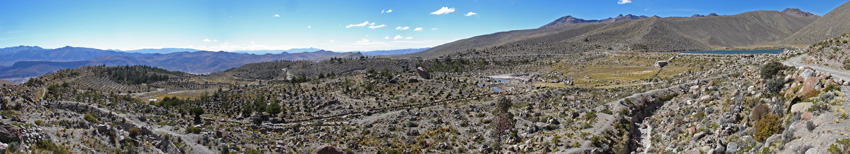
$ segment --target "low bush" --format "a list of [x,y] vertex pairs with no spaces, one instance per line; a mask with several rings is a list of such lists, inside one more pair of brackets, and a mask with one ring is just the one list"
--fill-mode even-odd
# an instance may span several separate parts
[[754,125],[755,129],[754,138],[756,141],[761,142],[765,141],[766,139],[774,134],[780,133],[783,129],[780,120],[779,116],[776,115],[771,113],[768,113],[756,121]]
[[88,113],[87,112],[84,116],[84,119],[87,121],[94,123],[100,123],[99,120],[92,115]]

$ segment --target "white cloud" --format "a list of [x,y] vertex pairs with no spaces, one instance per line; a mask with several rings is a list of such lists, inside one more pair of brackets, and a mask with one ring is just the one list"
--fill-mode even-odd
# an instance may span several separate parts
[[203,39],[203,42],[211,42],[211,40],[207,38]]
[[388,39],[389,39],[389,36],[386,36],[383,38]]
[[477,13],[473,12],[469,12],[464,16],[470,16],[477,15]]
[[387,10],[387,13],[392,13],[393,11],[394,10],[391,9]]
[[395,30],[407,30],[411,27],[406,26],[404,27],[400,26],[395,28],[397,29]]
[[438,30],[438,28],[431,28],[431,30]]
[[619,0],[618,3],[619,4],[625,4],[632,3],[632,1],[630,0]]
[[369,40],[364,38],[364,39],[357,41],[355,42],[358,43],[367,43],[371,41]]
[[418,27],[413,30],[415,31],[420,31],[424,29],[420,27],[419,27]]
[[312,28],[312,27],[308,25],[307,28]]
[[404,39],[408,39],[409,40],[414,38],[412,37],[407,37]]
[[274,17],[280,17],[280,15],[278,14],[274,14]]
[[355,27],[362,27],[368,25],[369,23],[370,22],[366,21],[365,22],[357,24],[351,24],[346,26],[346,28]]
[[383,24],[375,26],[373,22],[368,28],[373,29],[381,28],[386,26],[387,25]]
[[404,37],[401,36],[401,35],[397,35],[392,39],[396,40],[404,38]]
[[336,41],[332,40],[329,40],[330,43],[334,43]]
[[455,8],[454,8],[443,7],[438,10],[430,13],[431,14],[437,15],[448,14],[454,12],[455,12]]

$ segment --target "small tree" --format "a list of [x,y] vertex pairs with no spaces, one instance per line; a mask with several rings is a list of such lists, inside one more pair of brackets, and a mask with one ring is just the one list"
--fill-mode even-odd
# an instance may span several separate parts
[[266,107],[266,112],[273,116],[279,114],[281,111],[281,107],[277,100],[273,100],[271,104]]
[[255,111],[260,113],[265,111],[267,106],[266,100],[261,97],[257,97],[259,98],[255,99],[254,103],[253,107],[254,106]]
[[190,111],[190,113],[194,115],[194,120],[195,124],[199,124],[202,123],[202,119],[201,119],[200,115],[204,114],[204,110],[202,108],[198,107],[199,108],[192,108]]
[[772,61],[762,66],[760,72],[761,77],[765,79],[770,79],[777,75],[781,70],[786,69],[786,67],[782,64],[778,62],[774,61]]
[[515,122],[513,118],[513,114],[508,110],[512,107],[512,103],[510,99],[504,97],[500,97],[496,102],[494,111],[493,113],[495,121],[492,125],[495,130],[494,136],[496,140],[495,147],[493,147],[498,149],[501,143],[502,139],[507,130],[513,128]]

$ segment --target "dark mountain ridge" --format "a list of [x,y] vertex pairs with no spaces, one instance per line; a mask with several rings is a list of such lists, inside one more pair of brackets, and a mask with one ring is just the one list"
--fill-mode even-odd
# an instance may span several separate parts
[[636,20],[640,19],[649,18],[648,16],[639,16],[630,14],[624,15],[621,14],[616,17],[610,17],[605,19],[593,20],[589,20],[578,18],[569,15],[560,18],[543,26],[539,27],[542,28],[549,28],[572,24],[593,23],[611,23],[619,21],[628,20]]

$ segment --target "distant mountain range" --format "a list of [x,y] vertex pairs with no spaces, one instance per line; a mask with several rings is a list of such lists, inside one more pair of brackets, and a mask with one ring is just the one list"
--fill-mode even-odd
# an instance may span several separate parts
[[54,49],[46,49],[36,46],[17,46],[0,49],[0,79],[23,78],[38,76],[59,70],[87,66],[103,65],[110,66],[137,65],[145,65],[163,68],[172,71],[179,71],[196,74],[207,74],[241,66],[245,64],[273,61],[284,61],[307,60],[315,61],[329,59],[333,57],[350,58],[357,58],[363,56],[394,55],[411,53],[425,50],[428,48],[370,51],[362,52],[334,52],[313,48],[305,48],[285,50],[269,50],[253,51],[215,52],[184,48],[143,49],[122,51],[118,50],[106,50],[90,48],[68,46]]
[[407,49],[387,50],[381,50],[371,51],[359,52],[365,55],[372,56],[379,56],[398,55],[414,53],[427,50],[431,48],[415,48],[413,49]]
[[[511,54],[521,54],[525,52],[552,52],[548,50],[565,50],[557,52],[576,52],[597,49],[636,51],[689,51],[727,49],[780,48],[786,45],[777,43],[804,29],[822,29],[828,26],[813,26],[812,22],[845,26],[831,26],[835,29],[850,29],[850,14],[844,13],[829,13],[826,18],[836,19],[823,19],[813,14],[795,9],[787,9],[783,11],[757,11],[747,12],[735,15],[695,15],[691,17],[669,17],[663,18],[656,16],[620,15],[616,17],[598,20],[588,20],[567,16],[558,19],[536,29],[520,30],[501,32],[473,37],[452,42],[434,47],[422,52],[399,56],[404,57],[434,58],[453,54],[486,53],[490,55]],[[823,36],[836,36],[842,32],[833,30],[824,32],[832,32]],[[510,51],[491,52],[497,49]],[[518,49],[503,49],[503,47],[510,47]],[[823,40],[818,37],[810,40]],[[807,44],[812,41],[802,41]]]

